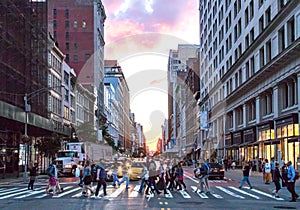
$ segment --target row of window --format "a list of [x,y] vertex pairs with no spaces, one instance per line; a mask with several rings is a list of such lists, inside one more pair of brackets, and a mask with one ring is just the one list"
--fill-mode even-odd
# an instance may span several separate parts
[[[87,22],[84,20],[82,20],[81,22],[81,26],[84,30],[87,26]],[[68,29],[70,28],[70,20],[65,20],[65,28]],[[58,28],[58,25],[57,20],[53,20],[53,27],[54,29]],[[78,28],[78,22],[79,21],[75,20],[73,22],[73,27],[74,29]]]

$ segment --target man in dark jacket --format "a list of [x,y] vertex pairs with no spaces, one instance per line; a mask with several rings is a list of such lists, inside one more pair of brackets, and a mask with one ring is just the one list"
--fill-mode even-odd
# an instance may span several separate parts
[[251,190],[252,188],[252,186],[249,179],[250,167],[248,162],[247,162],[243,170],[243,178],[240,184],[239,188],[241,189],[244,183],[247,181],[247,182],[249,186]]
[[279,163],[277,162],[276,161],[275,166],[272,177],[273,177],[273,181],[275,185],[276,189],[273,192],[276,198],[279,198],[278,192],[281,188],[280,181],[281,178],[283,182],[284,182],[284,181],[280,173],[279,168]]
[[93,167],[97,167],[96,173],[96,177],[97,185],[95,195],[95,199],[99,199],[101,197],[98,197],[99,191],[102,185],[103,185],[104,198],[107,198],[107,194],[106,189],[107,185],[105,180],[106,174],[104,165],[101,162],[97,164]]

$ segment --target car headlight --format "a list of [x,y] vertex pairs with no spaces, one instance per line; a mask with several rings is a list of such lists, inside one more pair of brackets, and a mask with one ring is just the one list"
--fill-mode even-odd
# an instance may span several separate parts
[[65,168],[72,168],[72,165],[71,164],[67,164],[66,163]]

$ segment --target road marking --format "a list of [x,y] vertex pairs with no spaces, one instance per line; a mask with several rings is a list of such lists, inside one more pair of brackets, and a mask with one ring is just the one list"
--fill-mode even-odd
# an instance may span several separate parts
[[224,199],[223,198],[222,196],[212,192],[209,192],[210,194],[216,198],[220,199]]
[[0,193],[8,192],[9,191],[19,189],[17,188],[12,188],[8,189],[4,188],[5,189],[1,189]]
[[195,182],[195,183],[199,183],[199,181],[195,178],[185,175],[184,174],[185,177]]
[[197,192],[198,196],[199,196],[204,199],[208,199],[208,197],[205,193],[201,193],[199,192],[201,191],[196,189],[198,188],[195,186],[191,186],[191,187],[194,192],[197,190],[196,194]]
[[191,197],[187,192],[183,190],[179,190],[180,194],[185,198],[188,199],[192,198]]
[[237,191],[243,194],[247,195],[256,199],[260,199],[258,196],[248,193],[235,187],[231,186],[228,187],[231,189]]
[[76,187],[78,188],[72,189],[72,190],[61,193],[56,196],[51,197],[53,198],[58,198],[71,193],[79,190],[83,190],[82,189],[81,187]]
[[108,196],[110,198],[115,198],[127,187],[125,185],[121,185],[120,188],[118,188],[115,192]]
[[[17,195],[24,194],[25,192],[25,194],[29,192],[27,191],[22,191],[20,192],[11,194],[4,196],[0,198],[1,199],[9,198]],[[43,188],[39,188],[37,189],[41,189]]]
[[45,192],[45,188],[42,188],[42,190],[36,191],[32,191],[31,193],[21,196],[15,197],[15,199],[19,199],[31,196],[37,194],[44,192]]
[[222,191],[234,197],[238,198],[245,199],[245,197],[241,196],[230,191],[220,186],[217,186],[215,187]]
[[171,192],[169,191],[171,190],[166,189],[167,193],[166,195],[165,193],[165,198],[173,198],[173,196]]
[[129,197],[138,197],[138,193],[139,195],[138,190],[140,189],[140,185],[136,185],[132,192],[129,194]]
[[[277,198],[274,196],[261,191],[255,189],[251,189],[251,191],[253,191],[257,193],[265,196],[276,200],[282,201],[285,199],[281,198]],[[245,187],[246,189],[250,189],[250,187]]]
[[5,195],[7,195],[7,193],[11,193],[23,191],[27,191],[29,189],[27,188],[20,189],[16,188],[12,188],[16,190],[7,191],[3,192],[0,193],[0,196]]
[[[37,198],[41,198],[45,197],[49,195],[52,195],[50,194],[45,193],[42,195],[34,197]],[[72,186],[68,186],[63,188],[65,190],[71,188],[72,188]],[[45,190],[46,192],[46,189]]]

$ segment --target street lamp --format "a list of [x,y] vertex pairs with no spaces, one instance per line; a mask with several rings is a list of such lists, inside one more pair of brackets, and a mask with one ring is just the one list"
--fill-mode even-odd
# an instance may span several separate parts
[[28,114],[31,110],[31,106],[28,104],[28,100],[34,96],[37,95],[42,92],[51,90],[52,89],[60,87],[64,87],[64,85],[58,85],[60,86],[48,87],[42,88],[34,91],[30,93],[25,93],[24,99],[25,109],[25,115],[24,132],[24,138],[26,139],[25,144],[25,161],[24,172],[23,176],[24,180],[25,181],[27,177],[27,163],[28,147],[28,143],[27,139],[29,138],[28,135]]

